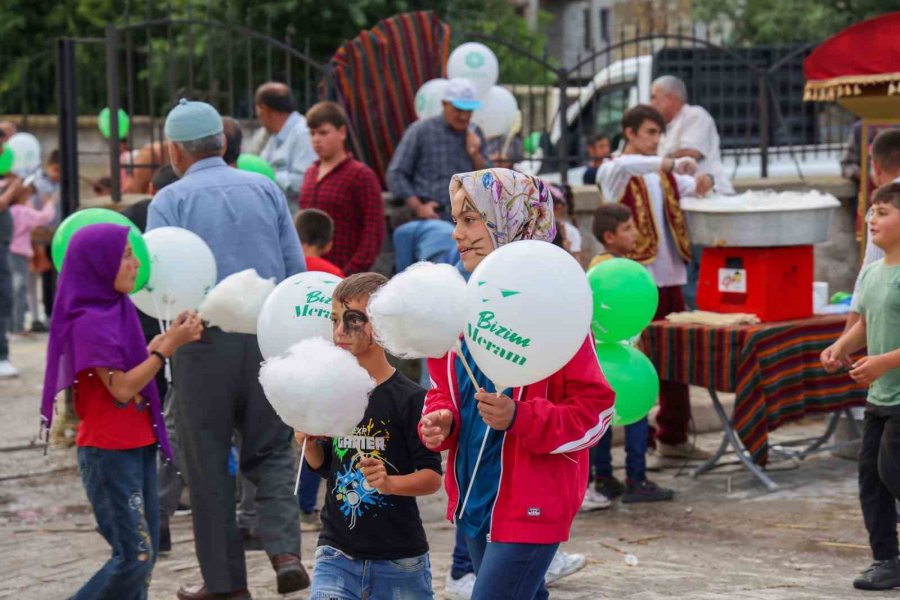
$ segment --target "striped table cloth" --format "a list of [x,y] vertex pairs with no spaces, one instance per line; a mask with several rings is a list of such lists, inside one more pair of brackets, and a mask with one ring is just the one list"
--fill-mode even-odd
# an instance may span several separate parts
[[829,412],[866,404],[866,387],[853,382],[845,371],[830,375],[824,371],[819,360],[819,354],[839,337],[845,325],[845,316],[828,316],[802,320],[741,326],[717,327],[656,321],[642,335],[644,350],[658,370],[660,379],[684,383],[736,394],[733,422],[736,432],[756,464],[766,464],[768,450],[768,433],[788,421],[800,418],[809,413]]

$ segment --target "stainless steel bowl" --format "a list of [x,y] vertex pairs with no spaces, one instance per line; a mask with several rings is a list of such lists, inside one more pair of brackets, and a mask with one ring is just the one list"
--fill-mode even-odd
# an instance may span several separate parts
[[692,243],[704,246],[725,247],[770,247],[818,244],[827,241],[830,235],[833,219],[838,206],[829,206],[816,208],[761,211],[719,211],[694,207],[684,210]]

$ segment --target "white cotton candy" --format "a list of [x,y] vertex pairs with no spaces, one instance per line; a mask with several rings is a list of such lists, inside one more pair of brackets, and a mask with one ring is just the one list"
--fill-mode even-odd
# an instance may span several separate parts
[[263,389],[269,401],[282,421],[294,429],[311,435],[335,437],[349,434],[363,418],[368,402],[368,396],[375,386],[375,382],[359,364],[352,354],[320,338],[310,338],[293,345],[287,352],[269,359],[262,364],[259,377]]
[[253,334],[257,334],[257,321],[264,301],[275,288],[274,279],[262,279],[254,269],[248,269],[226,277],[211,290],[199,308],[204,320],[211,326],[216,326],[226,332]]
[[371,320],[376,340],[390,353],[400,358],[438,358],[446,354],[455,344],[462,332],[465,322],[466,282],[456,268],[450,265],[422,262],[413,265],[392,279],[375,293],[369,301],[367,311]]
[[701,198],[682,198],[682,206],[685,210],[703,212],[759,212],[817,209],[840,206],[840,202],[832,195],[813,190],[807,192],[793,191],[778,192],[771,190],[752,190],[738,195]]

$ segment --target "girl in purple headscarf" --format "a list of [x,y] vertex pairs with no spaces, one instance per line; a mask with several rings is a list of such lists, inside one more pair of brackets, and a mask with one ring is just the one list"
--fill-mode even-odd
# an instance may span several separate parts
[[71,387],[75,408],[80,420],[76,441],[79,470],[100,531],[112,547],[112,557],[72,598],[77,599],[145,599],[158,547],[159,514],[156,478],[156,446],[169,461],[171,457],[154,376],[179,346],[200,338],[203,324],[195,313],[183,312],[164,335],[158,336],[146,347],[136,309],[127,295],[134,287],[139,264],[128,241],[128,227],[110,224],[97,224],[83,228],[72,236],[61,272],[51,325],[41,411],[43,427],[49,430],[57,392]]

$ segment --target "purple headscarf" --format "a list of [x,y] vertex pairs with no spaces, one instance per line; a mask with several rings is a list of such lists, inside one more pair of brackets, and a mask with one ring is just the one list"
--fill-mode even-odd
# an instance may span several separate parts
[[[126,245],[129,229],[125,226],[104,223],[91,225],[78,230],[71,238],[59,280],[51,323],[41,410],[42,426],[49,431],[54,411],[54,398],[58,392],[72,385],[77,373],[90,368],[105,368],[128,371],[146,360],[149,356],[136,308],[128,296],[115,290],[114,285]],[[171,460],[171,453],[161,409],[161,404],[155,380],[151,380],[141,393],[150,403],[152,418],[158,441],[164,456]]]

